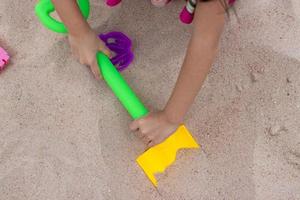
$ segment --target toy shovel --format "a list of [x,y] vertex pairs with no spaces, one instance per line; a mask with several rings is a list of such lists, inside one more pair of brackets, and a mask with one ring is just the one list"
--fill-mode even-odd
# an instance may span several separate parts
[[[155,177],[155,173],[160,173],[165,171],[165,169],[175,161],[177,150],[184,148],[199,148],[199,146],[185,126],[181,125],[176,131],[163,142],[149,149],[141,155],[136,160],[139,165],[144,171],[147,176],[154,186],[157,186],[157,181]],[[107,56],[100,52],[97,54],[97,58],[99,69],[102,74],[103,78],[133,119],[138,119],[145,116],[149,113],[148,109],[146,108],[113,65]]]

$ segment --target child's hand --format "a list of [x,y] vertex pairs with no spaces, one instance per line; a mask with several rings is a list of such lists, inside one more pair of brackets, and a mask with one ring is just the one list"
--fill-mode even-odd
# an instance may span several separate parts
[[69,34],[69,41],[72,52],[77,59],[78,59],[81,64],[84,64],[89,66],[96,79],[99,80],[100,76],[101,76],[99,70],[96,58],[96,55],[97,51],[101,51],[107,55],[108,56],[110,56],[110,51],[105,45],[98,37],[96,33],[92,30],[90,28],[90,30],[80,35],[75,35]]
[[130,124],[130,129],[137,132],[137,134],[147,146],[147,147],[151,147],[162,142],[169,136],[178,128],[179,124],[173,123],[168,120],[167,115],[162,111],[154,113],[151,113],[145,117],[134,121]]

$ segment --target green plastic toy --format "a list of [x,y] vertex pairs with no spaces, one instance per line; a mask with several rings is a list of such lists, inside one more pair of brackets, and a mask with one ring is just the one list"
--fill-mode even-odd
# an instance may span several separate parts
[[101,52],[97,52],[97,58],[99,69],[104,79],[115,95],[119,100],[134,120],[142,117],[148,114],[149,111],[147,109],[126,82],[122,76],[117,70],[106,55]]
[[[99,69],[104,79],[113,92],[117,97],[134,120],[146,115],[149,112],[120,74],[110,60],[104,53],[98,52],[97,54],[97,58]],[[51,0],[42,0],[38,2],[35,8],[36,14],[44,26],[53,31],[61,33],[67,33],[67,29],[63,23],[56,20],[49,15],[55,11],[54,5],[52,4]],[[89,0],[76,0],[82,13],[87,20],[89,13],[90,7]]]
[[[40,0],[36,6],[35,7],[35,12],[38,17],[44,26],[51,30],[55,32],[62,33],[66,33],[68,32],[67,29],[63,23],[58,21],[51,16],[51,13],[55,11],[55,8],[51,0]],[[78,5],[85,19],[89,18],[90,8],[89,0],[77,0]]]

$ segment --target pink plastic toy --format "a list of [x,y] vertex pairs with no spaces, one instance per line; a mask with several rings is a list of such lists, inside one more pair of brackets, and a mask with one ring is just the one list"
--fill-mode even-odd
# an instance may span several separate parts
[[107,5],[113,7],[111,6],[115,6],[121,2],[121,0],[106,0],[106,3]]
[[9,55],[7,53],[4,49],[0,47],[0,71],[2,71],[8,63],[9,59]]

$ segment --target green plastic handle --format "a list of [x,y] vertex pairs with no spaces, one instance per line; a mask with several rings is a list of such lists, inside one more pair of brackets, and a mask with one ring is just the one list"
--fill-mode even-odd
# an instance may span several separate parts
[[[66,33],[68,32],[67,29],[63,23],[58,21],[52,17],[51,16],[50,14],[55,11],[55,8],[51,0],[41,0],[36,4],[35,8],[35,12],[38,17],[44,26],[51,30],[55,32],[62,33]],[[89,17],[90,7],[89,0],[77,0],[78,5],[85,19],[87,19]]]
[[[101,52],[98,52],[96,56],[97,56],[97,60],[100,72],[101,72],[104,79],[113,92],[117,97],[133,119],[137,119],[143,117],[149,113],[148,109],[146,108],[118,71],[107,56]],[[35,9],[36,14],[44,26],[55,32],[63,33],[67,33],[67,30],[63,23],[56,20],[50,16],[51,12],[55,11],[55,8],[51,1],[52,0],[40,0],[36,6]],[[90,6],[89,5],[89,0],[77,0],[80,9],[86,20],[89,15]]]
[[96,56],[97,56],[97,60],[99,68],[100,71],[104,79],[115,95],[131,116],[133,119],[137,119],[147,115],[149,112],[147,108],[146,108],[127,83],[122,76],[116,69],[115,67],[107,56],[101,52],[98,52]]

